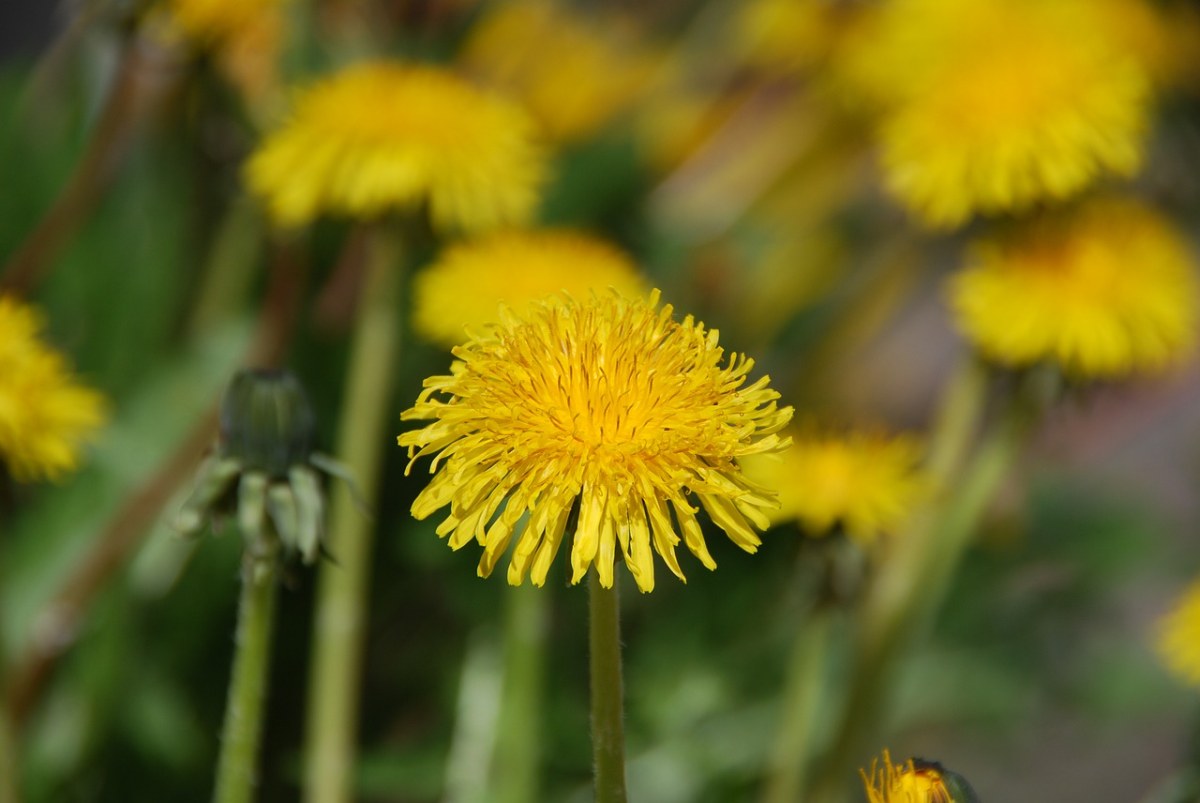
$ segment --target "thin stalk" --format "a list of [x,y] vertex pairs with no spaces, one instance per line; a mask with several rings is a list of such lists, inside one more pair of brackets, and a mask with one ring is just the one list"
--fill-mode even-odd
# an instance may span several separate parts
[[215,803],[250,803],[255,797],[258,755],[265,705],[275,603],[277,591],[276,562],[274,554],[258,555],[248,548],[243,560],[242,579],[234,663],[226,709],[214,799]]
[[794,803],[802,798],[813,747],[813,726],[816,720],[815,713],[825,691],[825,671],[832,611],[824,607],[816,609],[808,616],[793,645],[785,681],[780,726],[770,758],[770,770],[763,799],[764,803]]
[[17,756],[17,746],[7,711],[0,704],[0,803],[19,803],[20,799],[19,790],[19,764]]
[[622,671],[620,648],[619,610],[616,579],[612,588],[606,589],[601,586],[597,572],[591,571],[589,575],[589,634],[591,701],[591,727],[593,751],[595,803],[627,803],[625,774]]
[[960,467],[979,428],[985,407],[987,384],[987,370],[984,363],[970,356],[952,375],[945,389],[941,406],[936,416],[930,442],[927,470],[936,488],[942,490]]
[[216,232],[202,271],[187,327],[189,339],[195,341],[203,334],[241,312],[245,306],[255,274],[254,266],[261,257],[261,221],[254,205],[248,197],[242,196],[234,200],[227,210]]
[[[373,523],[358,507],[345,485],[337,485],[332,496],[329,533],[334,560],[322,564],[318,582],[311,680],[309,689],[304,798],[312,803],[345,803],[352,798],[369,565],[373,539]],[[378,494],[379,466],[384,446],[389,442],[385,434],[399,342],[398,312],[402,281],[399,243],[382,229],[374,231],[368,251],[338,431],[336,455],[351,470],[367,509],[374,509]]]
[[949,398],[963,408],[943,415],[937,434],[951,443],[936,443],[931,455],[945,485],[936,504],[881,565],[858,614],[857,654],[847,693],[846,710],[829,756],[809,798],[815,803],[831,803],[845,798],[846,778],[853,777],[853,769],[862,757],[867,737],[887,726],[890,678],[906,646],[924,635],[941,604],[990,502],[1019,453],[1027,431],[1027,419],[1012,410],[990,428],[968,461],[964,457],[973,419],[977,421],[984,402],[983,381],[966,379],[949,387]]
[[496,803],[526,803],[540,799],[538,783],[540,761],[542,693],[546,656],[546,627],[549,590],[524,586],[505,588],[506,606],[504,621],[504,683],[502,693],[499,731],[502,735],[495,747],[493,791],[492,800]]

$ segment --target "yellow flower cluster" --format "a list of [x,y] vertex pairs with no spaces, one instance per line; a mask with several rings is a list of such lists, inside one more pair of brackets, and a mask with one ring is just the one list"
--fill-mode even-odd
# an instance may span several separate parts
[[56,480],[79,467],[81,445],[105,421],[105,403],[98,393],[76,382],[63,356],[40,339],[42,319],[34,309],[7,296],[0,296],[0,453],[14,478],[21,483],[45,479]]
[[917,440],[904,436],[893,437],[857,432],[840,435],[796,431],[792,435],[792,446],[778,456],[753,456],[742,461],[749,477],[764,486],[779,489],[780,506],[768,513],[773,523],[796,520],[810,534],[821,537],[840,525],[850,537],[864,544],[883,534],[895,531],[904,521],[924,494],[927,484],[919,468],[922,451]]
[[1062,200],[1077,193],[1105,174],[1130,175],[1140,167],[1148,118],[1150,76],[1127,39],[1116,34],[1105,0],[975,0],[966,3],[937,0],[891,0],[855,49],[870,92],[884,105],[879,132],[884,181],[889,191],[926,224],[937,227],[959,226],[974,215],[1024,211],[1045,200]]
[[610,287],[627,298],[643,295],[646,289],[631,259],[617,248],[600,239],[570,230],[502,231],[450,247],[437,261],[414,279],[414,328],[429,340],[449,346],[462,342],[466,328],[477,328],[496,319],[501,303],[519,312],[536,300],[561,298],[562,293],[581,299]]
[[1190,686],[1200,687],[1200,580],[1190,586],[1181,597],[1172,611],[1159,623],[1156,647],[1163,663],[1172,674]]
[[1054,361],[1068,373],[1079,378],[1116,378],[1136,371],[1161,369],[1193,349],[1198,319],[1196,278],[1189,246],[1173,228],[1153,210],[1128,200],[1103,200],[1040,222],[1009,237],[993,238],[977,244],[969,267],[950,280],[950,295],[958,326],[985,355],[1001,364],[1019,367],[1042,361]]
[[433,420],[426,427],[398,436],[412,460],[435,453],[434,478],[413,503],[412,514],[421,520],[449,504],[450,514],[436,529],[456,550],[475,538],[484,548],[478,574],[488,576],[515,536],[507,580],[519,585],[529,573],[535,585],[542,585],[571,521],[578,517],[571,549],[572,582],[579,582],[594,563],[602,586],[612,587],[618,549],[642,592],[654,589],[654,551],[681,580],[684,576],[674,550],[680,539],[710,569],[716,566],[706,546],[693,500],[743,549],[753,553],[761,542],[755,531],[769,525],[764,511],[776,504],[773,495],[744,478],[737,460],[749,454],[781,450],[788,442],[777,434],[791,418],[791,408],[778,408],[766,377],[746,385],[754,361],[733,353],[724,364],[716,333],[689,317],[675,322],[669,304],[659,309],[657,291],[647,299],[627,300],[612,292],[586,300],[538,305],[522,316],[510,315],[456,349],[450,375],[428,378],[414,407],[402,413],[402,420]]
[[270,136],[250,158],[246,171],[248,185],[265,200],[273,217],[282,225],[304,225],[323,213],[369,218],[427,203],[432,223],[439,229],[479,230],[520,222],[531,216],[539,200],[538,190],[546,171],[546,156],[533,140],[534,122],[516,106],[439,69],[371,61],[354,66],[320,82],[299,95],[289,122]]

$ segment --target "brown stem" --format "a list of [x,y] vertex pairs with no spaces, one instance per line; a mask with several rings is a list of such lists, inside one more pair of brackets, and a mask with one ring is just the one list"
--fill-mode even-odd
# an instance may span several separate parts
[[[58,662],[77,641],[81,626],[96,596],[103,590],[141,544],[151,524],[179,486],[189,478],[203,454],[210,447],[217,431],[217,410],[215,401],[167,459],[117,510],[42,614],[38,637],[15,660],[5,691],[13,728],[19,732]],[[273,367],[281,363],[295,325],[306,274],[294,248],[287,244],[278,246],[255,338],[247,351],[247,362],[261,367]]]
[[145,48],[134,38],[124,44],[114,80],[81,159],[49,209],[8,260],[0,274],[0,291],[28,295],[44,277],[56,254],[68,241],[102,194],[126,150],[137,123],[145,114],[143,92],[147,69]]
[[191,430],[178,448],[144,485],[135,491],[116,512],[96,539],[95,544],[64,582],[60,590],[40,615],[37,633],[23,653],[17,656],[10,675],[7,694],[13,728],[21,729],[58,661],[76,643],[81,625],[95,598],[141,542],[148,527],[179,485],[188,478],[214,437],[217,418],[215,404]]

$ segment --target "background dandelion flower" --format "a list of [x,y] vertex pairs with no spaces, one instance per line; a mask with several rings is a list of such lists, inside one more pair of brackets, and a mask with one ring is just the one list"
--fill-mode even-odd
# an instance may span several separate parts
[[1200,688],[1200,580],[1192,584],[1181,597],[1171,612],[1159,622],[1156,646],[1164,666],[1175,676],[1189,685]]
[[825,535],[839,524],[848,535],[862,543],[869,543],[881,534],[894,531],[909,514],[924,492],[926,483],[919,469],[921,449],[917,439],[904,436],[889,436],[859,432],[842,435],[795,431],[792,435],[792,445],[778,456],[753,455],[741,461],[749,477],[765,486],[778,489],[780,506],[767,512],[772,524],[795,520],[811,535]]
[[1152,210],[1129,200],[1098,201],[1064,217],[1056,217],[1009,238],[990,239],[977,245],[969,267],[950,281],[950,296],[958,326],[985,355],[1001,364],[1018,367],[1044,360],[1056,361],[1066,372],[1079,377],[1116,377],[1140,370],[1159,369],[1184,356],[1193,347],[1197,323],[1197,289],[1189,246],[1169,223]]
[[576,298],[585,298],[592,292],[612,288],[625,297],[641,296],[647,289],[630,257],[604,240],[571,230],[502,231],[449,247],[435,263],[414,277],[414,328],[431,341],[451,346],[463,341],[466,327],[477,327],[496,320],[501,303],[520,311],[532,301],[548,298],[553,301],[563,292]]
[[557,142],[573,142],[589,137],[628,108],[653,76],[656,61],[640,47],[631,29],[614,18],[586,18],[572,13],[567,6],[539,0],[522,0],[497,5],[472,31],[461,59],[467,71],[519,98],[533,114],[548,137]]
[[16,481],[56,480],[79,467],[81,446],[105,420],[105,405],[101,395],[75,381],[63,356],[40,340],[41,318],[33,309],[9,297],[0,297],[0,453]]
[[958,226],[974,214],[1020,211],[1046,199],[1062,199],[1079,192],[1105,173],[1129,176],[1140,167],[1148,115],[1150,78],[1128,44],[1117,36],[1100,5],[1089,0],[981,0],[969,3],[949,3],[938,0],[896,0],[886,10],[876,29],[878,37],[863,43],[879,64],[869,72],[882,83],[873,89],[888,105],[878,126],[885,183],[890,192],[929,226]]
[[427,203],[432,221],[438,229],[480,230],[523,221],[534,212],[547,157],[533,139],[534,122],[518,107],[439,69],[372,61],[352,67],[313,85],[298,98],[290,121],[266,139],[245,168],[250,188],[264,199],[273,217],[282,225],[303,225],[323,212],[366,218]]
[[657,291],[647,299],[627,300],[614,294],[537,306],[523,316],[505,315],[499,324],[456,348],[450,375],[428,378],[415,406],[402,414],[402,420],[433,419],[433,423],[398,437],[412,459],[436,453],[433,480],[412,504],[413,515],[420,519],[449,504],[450,514],[437,529],[457,550],[474,537],[485,548],[478,572],[487,577],[514,536],[518,521],[528,513],[528,523],[516,537],[508,572],[509,583],[520,584],[528,571],[536,585],[543,584],[575,508],[579,518],[571,549],[572,582],[579,582],[594,563],[603,587],[611,587],[617,548],[643,592],[654,589],[653,552],[657,552],[675,575],[684,578],[675,553],[681,529],[688,549],[709,569],[716,566],[705,545],[693,500],[698,500],[718,526],[741,548],[753,553],[761,542],[755,531],[769,525],[763,510],[776,504],[772,494],[743,477],[736,458],[783,448],[788,442],[777,434],[791,418],[791,408],[778,408],[767,377],[745,384],[754,361],[733,353],[724,364],[716,333],[689,317],[675,322],[670,304],[658,309]]

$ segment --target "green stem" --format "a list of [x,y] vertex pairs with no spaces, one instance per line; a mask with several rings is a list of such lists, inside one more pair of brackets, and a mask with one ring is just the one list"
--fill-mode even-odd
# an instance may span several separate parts
[[[924,518],[879,568],[860,609],[856,659],[848,688],[847,707],[828,759],[810,797],[814,803],[829,803],[844,799],[846,779],[852,777],[855,764],[860,763],[868,734],[881,732],[888,718],[887,702],[894,669],[905,647],[923,637],[941,604],[988,505],[1014,461],[1025,436],[1028,420],[1012,411],[986,433],[964,468],[955,468],[947,450],[944,464],[946,487],[941,490],[938,506]],[[981,407],[983,392],[962,395]],[[978,411],[962,410],[965,421],[978,415]],[[958,437],[961,427],[945,429]]]
[[785,681],[780,725],[770,759],[768,780],[763,798],[764,803],[794,803],[802,798],[813,744],[813,728],[816,710],[826,689],[824,680],[830,627],[831,611],[819,607],[811,613],[794,642]]
[[627,799],[625,773],[622,672],[620,646],[619,610],[616,579],[612,588],[604,589],[595,570],[589,573],[589,633],[591,700],[591,729],[593,746],[595,803],[625,803]]
[[497,803],[525,803],[539,799],[540,732],[542,689],[546,656],[546,627],[549,590],[521,586],[505,588],[506,606],[504,622],[504,685],[502,693],[499,731],[502,735],[495,746],[493,793],[491,799]]
[[[333,561],[323,563],[318,582],[306,739],[305,800],[315,803],[344,803],[352,798],[366,606],[374,524],[357,506],[349,490],[340,483],[333,491],[329,529]],[[398,241],[381,229],[373,232],[367,258],[339,425],[336,454],[354,476],[367,509],[374,509],[378,494],[379,464],[388,438],[384,436],[399,347],[398,312],[402,280]]]
[[195,341],[198,337],[231,318],[244,308],[255,272],[254,266],[261,257],[261,221],[255,205],[248,197],[243,196],[235,199],[225,214],[214,236],[212,245],[204,264],[187,328],[189,339]]
[[214,797],[215,803],[250,803],[255,797],[258,755],[266,696],[273,618],[277,588],[275,555],[257,556],[248,549],[243,560],[242,579],[234,662],[225,716]]
[[927,469],[931,480],[939,490],[943,489],[961,466],[982,419],[985,405],[987,386],[987,370],[985,364],[971,356],[954,373],[947,384],[941,406],[935,420],[931,438]]

